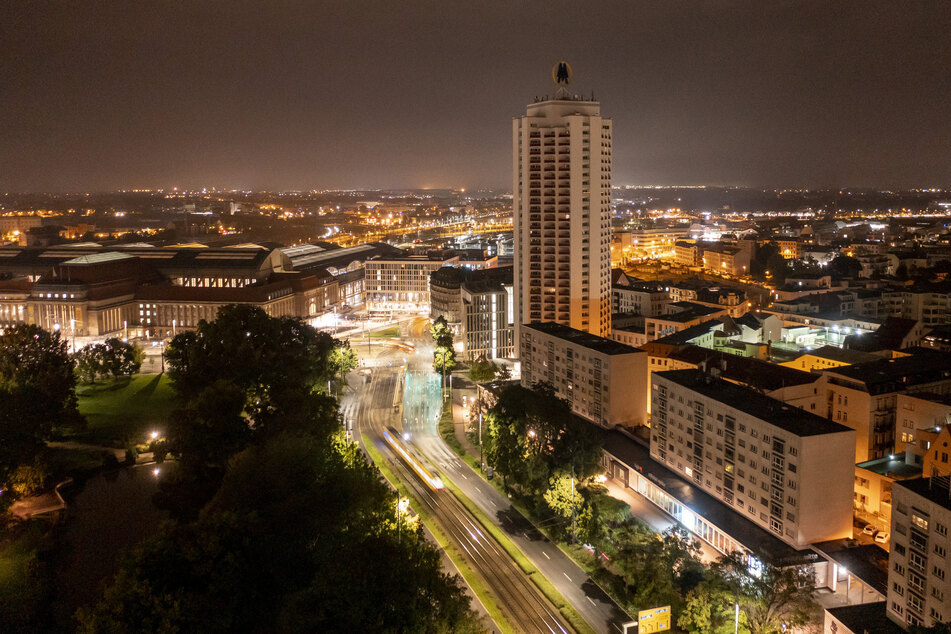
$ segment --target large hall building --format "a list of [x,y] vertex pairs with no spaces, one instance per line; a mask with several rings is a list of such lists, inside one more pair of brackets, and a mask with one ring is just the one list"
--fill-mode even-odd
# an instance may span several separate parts
[[214,320],[220,307],[232,303],[257,305],[273,316],[293,316],[314,320],[333,312],[341,313],[365,307],[364,266],[368,260],[402,255],[404,251],[378,242],[344,249],[312,244],[288,247],[267,243],[212,247],[196,244],[161,247],[144,244],[104,246],[86,243],[42,248],[0,247],[0,329],[22,323],[35,324],[49,330],[58,330],[74,340],[119,335],[130,337],[166,337],[181,329],[195,328],[200,320]]

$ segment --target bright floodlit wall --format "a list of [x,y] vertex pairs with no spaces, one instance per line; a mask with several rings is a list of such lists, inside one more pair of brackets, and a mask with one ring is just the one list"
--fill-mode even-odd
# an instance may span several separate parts
[[606,427],[622,426],[634,427],[646,424],[647,393],[647,352],[613,341],[549,322],[538,324],[526,324],[521,328],[520,351],[522,386],[531,387],[538,383],[548,383],[553,386],[557,395],[569,401],[574,412],[585,419]]

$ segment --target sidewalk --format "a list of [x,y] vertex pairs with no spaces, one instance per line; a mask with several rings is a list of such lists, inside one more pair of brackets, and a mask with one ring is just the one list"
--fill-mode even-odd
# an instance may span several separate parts
[[[452,402],[453,420],[455,428],[455,435],[466,452],[473,456],[479,456],[479,451],[478,446],[473,444],[467,436],[465,427],[467,422],[463,405],[463,396],[469,401],[476,397],[476,389],[473,387],[455,387],[452,391]],[[458,378],[452,379],[461,384],[464,382]],[[471,385],[466,376],[465,378],[465,385]],[[475,410],[471,406],[470,411]]]

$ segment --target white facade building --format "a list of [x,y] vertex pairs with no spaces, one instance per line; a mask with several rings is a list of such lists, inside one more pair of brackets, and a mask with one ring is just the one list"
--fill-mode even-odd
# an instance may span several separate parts
[[892,487],[891,543],[889,559],[887,610],[889,618],[905,627],[919,625],[927,627],[951,621],[951,568],[949,562],[951,519],[951,483],[947,476],[897,481]]
[[412,256],[370,259],[365,262],[364,267],[365,274],[364,283],[368,311],[372,313],[405,313],[430,315],[430,274],[444,266],[456,266],[460,259],[455,255],[434,255],[432,256]]
[[513,202],[515,257],[516,324],[552,321],[600,336],[611,336],[611,214],[612,121],[601,116],[599,102],[568,93],[571,71],[567,64],[561,61],[552,73],[558,87],[554,96],[541,99],[527,106],[526,114],[513,120]]
[[523,324],[520,334],[521,385],[531,387],[538,383],[550,383],[559,397],[568,400],[576,414],[605,427],[623,426],[632,427],[646,424],[647,353],[623,344],[552,322]]
[[851,537],[855,434],[853,430],[698,369],[655,372],[652,377],[651,457],[731,507],[737,513],[768,530],[794,548],[803,548],[813,543]]

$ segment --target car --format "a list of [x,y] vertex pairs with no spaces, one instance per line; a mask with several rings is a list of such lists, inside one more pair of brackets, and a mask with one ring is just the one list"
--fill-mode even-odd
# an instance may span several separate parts
[[876,543],[883,544],[887,543],[889,539],[889,533],[883,532],[877,532],[874,537],[874,540]]
[[869,524],[863,528],[862,534],[870,536],[874,536],[878,529],[873,525]]

